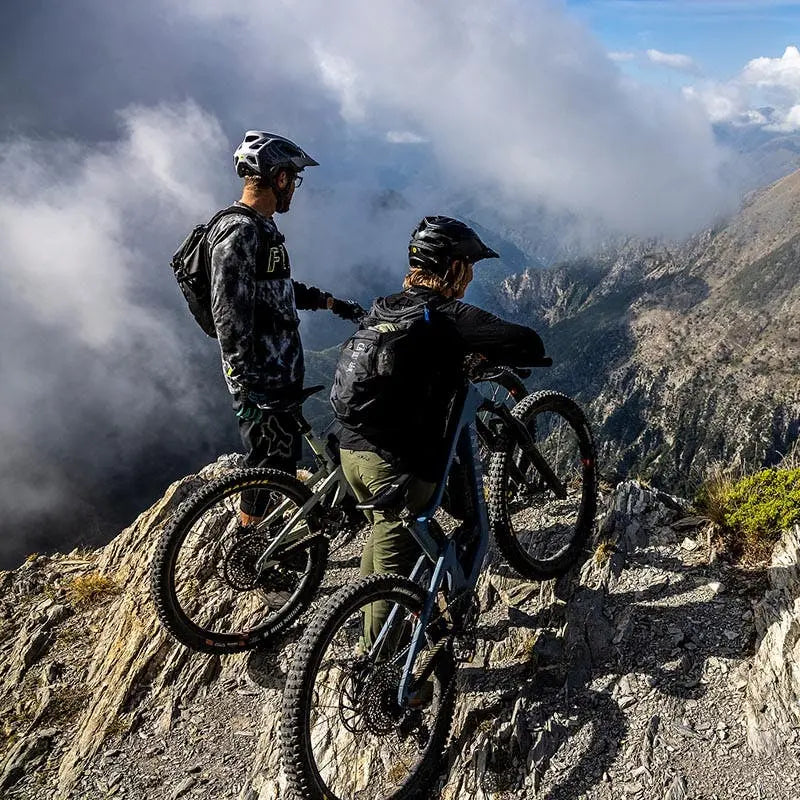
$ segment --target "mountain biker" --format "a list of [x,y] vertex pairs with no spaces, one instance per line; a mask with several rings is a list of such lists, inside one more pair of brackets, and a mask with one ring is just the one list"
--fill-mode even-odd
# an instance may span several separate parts
[[[396,419],[387,419],[382,429],[365,431],[343,423],[340,442],[342,469],[360,503],[407,474],[413,475],[405,494],[405,505],[412,513],[423,509],[435,490],[446,458],[445,428],[449,402],[464,379],[464,358],[469,354],[480,354],[492,362],[515,366],[531,365],[545,356],[542,340],[533,329],[507,322],[484,310],[460,301],[473,277],[473,264],[480,260],[500,256],[484,244],[474,230],[462,222],[446,216],[424,217],[413,231],[409,243],[409,271],[404,280],[402,292],[376,300],[361,328],[380,323],[381,312],[398,310],[424,303],[430,310],[430,318],[436,322],[432,339],[421,358],[416,380],[425,390],[425,407],[409,407]],[[372,514],[373,529],[364,547],[360,568],[361,575],[390,572],[408,575],[422,552],[404,523],[375,510]],[[367,612],[365,622],[365,643],[368,647],[386,619],[387,604],[374,603]]]
[[[300,456],[301,437],[290,413],[274,409],[297,399],[304,383],[304,362],[297,310],[327,309],[344,319],[355,320],[363,311],[356,303],[340,300],[325,291],[291,280],[288,254],[272,215],[288,212],[295,189],[301,184],[303,169],[319,163],[286,137],[262,131],[248,131],[232,157],[237,174],[244,180],[241,198],[235,205],[247,206],[259,213],[255,217],[233,213],[220,218],[208,233],[211,276],[211,310],[220,347],[224,374],[239,424],[241,437],[247,451],[244,463],[249,466],[267,466],[294,473]],[[243,525],[251,524],[264,514],[265,501],[244,492],[239,516]]]

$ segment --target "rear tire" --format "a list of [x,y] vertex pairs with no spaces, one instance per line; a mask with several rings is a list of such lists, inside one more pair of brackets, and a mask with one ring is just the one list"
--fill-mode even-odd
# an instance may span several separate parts
[[504,432],[497,452],[491,457],[488,482],[490,526],[498,546],[511,567],[525,577],[542,580],[562,575],[577,561],[593,528],[597,497],[597,473],[595,449],[592,434],[582,410],[574,401],[562,393],[545,391],[526,396],[510,412],[525,425],[551,469],[566,487],[567,497],[559,500],[525,456],[509,432]]
[[[432,699],[418,708],[400,709],[396,702],[397,689],[413,624],[425,604],[425,590],[405,577],[376,573],[338,591],[309,624],[299,644],[287,678],[282,707],[281,736],[283,764],[294,796],[306,800],[409,800],[423,795],[437,777],[452,723],[455,698],[454,662],[451,651],[444,646],[436,653],[432,676]],[[398,605],[396,648],[375,657],[357,654],[362,626],[362,608],[379,600]],[[417,665],[424,662],[425,650],[417,657]]]
[[[261,468],[235,470],[210,483],[186,499],[164,532],[153,562],[151,591],[159,619],[173,637],[190,648],[207,653],[233,653],[265,645],[269,639],[288,627],[311,603],[322,581],[327,562],[328,541],[324,536],[311,536],[300,544],[278,550],[260,575],[254,569],[260,555],[284,522],[312,496],[309,489],[294,477],[276,470]],[[243,527],[239,520],[239,495],[243,492],[269,491],[269,509],[283,507],[274,520]]]

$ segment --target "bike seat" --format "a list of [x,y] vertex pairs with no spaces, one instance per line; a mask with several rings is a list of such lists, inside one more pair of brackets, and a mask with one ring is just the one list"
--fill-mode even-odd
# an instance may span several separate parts
[[380,490],[372,497],[357,505],[356,508],[363,511],[397,511],[402,508],[405,503],[406,492],[410,483],[413,478],[413,474],[405,474],[400,476],[388,486]]

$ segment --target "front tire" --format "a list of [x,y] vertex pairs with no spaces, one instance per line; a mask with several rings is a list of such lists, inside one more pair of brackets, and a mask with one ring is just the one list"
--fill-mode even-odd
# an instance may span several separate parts
[[578,559],[593,528],[597,498],[597,473],[595,449],[592,434],[581,408],[567,396],[557,392],[544,391],[527,396],[512,409],[512,415],[523,423],[551,469],[566,489],[566,497],[558,498],[518,446],[510,432],[505,432],[497,452],[492,455],[488,480],[490,526],[498,546],[511,567],[525,577],[540,580],[556,577],[566,572]]
[[[421,587],[397,574],[371,575],[339,591],[309,625],[301,640],[287,678],[282,709],[281,736],[283,763],[294,796],[308,800],[407,800],[421,795],[436,779],[452,722],[455,698],[454,664],[449,644],[421,651],[416,665],[435,658],[431,679],[432,696],[424,707],[400,709],[396,701],[398,685],[413,628],[424,605],[425,593]],[[387,638],[395,644],[379,653],[367,653],[360,639],[363,629],[363,611],[375,601],[399,605],[394,634]]]

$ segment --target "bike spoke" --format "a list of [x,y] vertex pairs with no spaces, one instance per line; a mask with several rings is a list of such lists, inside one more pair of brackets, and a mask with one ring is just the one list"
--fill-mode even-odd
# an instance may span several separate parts
[[[336,631],[317,670],[313,690],[313,709],[310,720],[310,740],[317,771],[332,793],[344,800],[352,798],[381,798],[396,791],[413,771],[421,757],[432,722],[426,720],[426,710],[401,709],[397,704],[397,692],[413,629],[407,624],[408,612],[401,608],[392,631],[388,631],[382,647],[368,655],[357,655],[358,641],[363,634],[363,613],[366,607],[355,611]],[[394,653],[386,652],[399,634],[403,641],[394,645]]]

